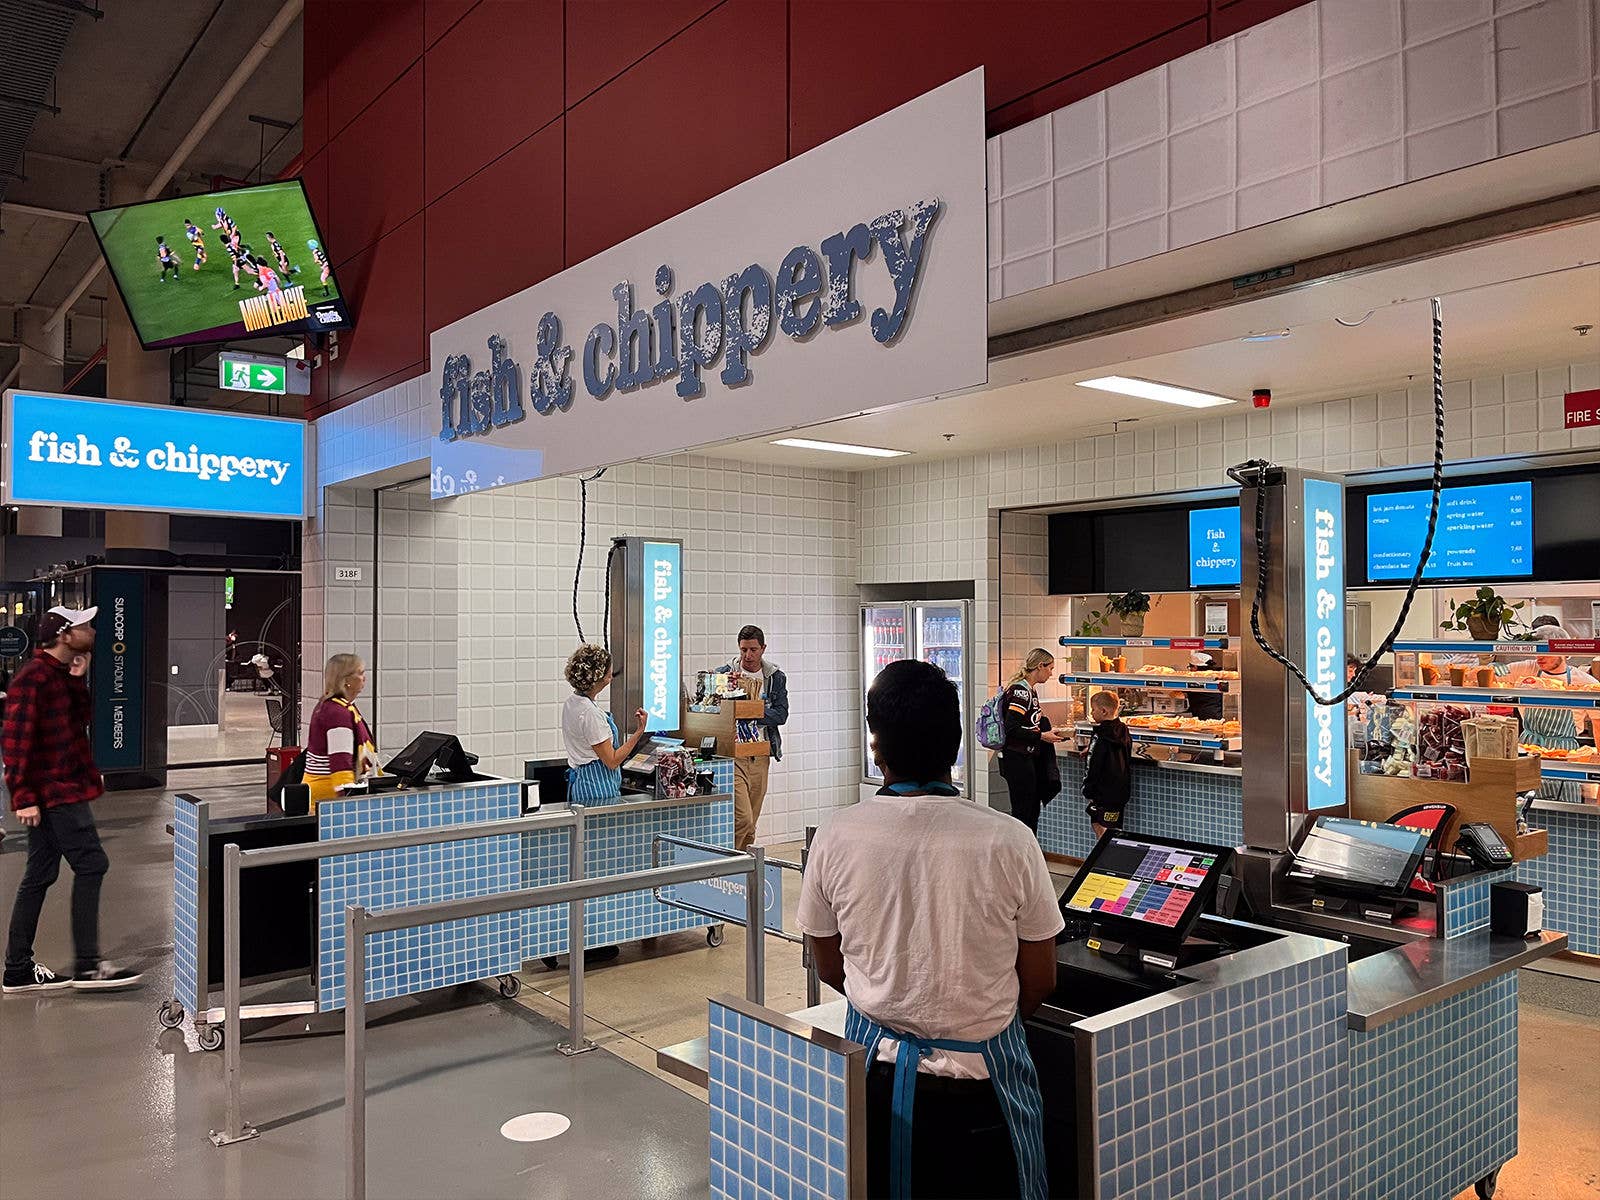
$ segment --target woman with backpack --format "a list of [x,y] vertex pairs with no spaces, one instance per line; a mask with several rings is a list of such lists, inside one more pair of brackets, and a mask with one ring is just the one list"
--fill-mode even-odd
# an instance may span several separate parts
[[1051,678],[1055,660],[1049,651],[1037,647],[1029,653],[1022,666],[999,697],[1004,736],[1001,758],[1001,773],[1008,786],[1012,814],[1036,834],[1041,810],[1060,790],[1060,778],[1054,747],[1067,736],[1054,731],[1048,718],[1043,715],[1036,688]]

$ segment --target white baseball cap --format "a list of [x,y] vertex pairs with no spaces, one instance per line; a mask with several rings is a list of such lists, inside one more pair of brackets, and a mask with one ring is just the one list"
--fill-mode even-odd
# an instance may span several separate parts
[[41,620],[38,632],[40,645],[50,645],[67,629],[88,625],[93,621],[98,610],[96,605],[83,610],[77,610],[62,606],[57,606],[50,609]]

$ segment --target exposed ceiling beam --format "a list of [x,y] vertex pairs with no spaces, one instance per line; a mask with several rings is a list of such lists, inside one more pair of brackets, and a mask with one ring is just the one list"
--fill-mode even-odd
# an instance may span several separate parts
[[13,202],[0,202],[0,211],[41,218],[83,223],[87,223],[87,216],[82,213],[66,211]]
[[[145,200],[159,195],[217,120],[233,101],[244,85],[301,13],[304,0],[286,0],[278,13],[238,65],[154,178],[144,193]],[[60,324],[72,307],[105,267],[101,260],[87,271],[45,323],[45,330],[51,330]]]

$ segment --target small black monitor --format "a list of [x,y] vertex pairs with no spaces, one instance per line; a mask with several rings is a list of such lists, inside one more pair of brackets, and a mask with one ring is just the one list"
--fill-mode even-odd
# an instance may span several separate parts
[[1228,871],[1232,849],[1152,835],[1107,830],[1060,898],[1061,915],[1070,923],[1087,920],[1110,936],[1147,949],[1174,949],[1181,946],[1202,914],[1212,905],[1219,880]]
[[1318,888],[1367,896],[1404,897],[1428,846],[1430,832],[1406,826],[1321,815],[1309,826],[1294,855],[1296,868],[1312,876]]
[[469,781],[475,777],[471,769],[477,758],[463,749],[458,738],[453,735],[426,730],[411,741],[399,754],[384,766],[385,773],[398,776],[408,784],[417,785],[425,782],[430,771],[437,766],[446,780],[454,782]]

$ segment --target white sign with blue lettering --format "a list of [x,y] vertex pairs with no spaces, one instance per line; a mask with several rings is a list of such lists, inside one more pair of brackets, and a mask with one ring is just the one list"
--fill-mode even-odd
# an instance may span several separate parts
[[0,488],[4,503],[293,519],[303,519],[306,510],[305,429],[304,421],[11,390],[4,397],[4,457]]
[[[661,898],[745,926],[747,919],[747,875],[735,875],[707,880],[676,884],[660,890]],[[764,926],[769,932],[783,934],[783,868],[766,863],[762,905]],[[677,865],[717,861],[724,856],[676,844],[671,850],[671,863]]]
[[[1318,694],[1326,698],[1338,694],[1345,685],[1345,622],[1344,499],[1342,486],[1332,481],[1306,478],[1303,485],[1305,650],[1304,671]],[[1306,752],[1306,807],[1309,813],[1346,804],[1346,709],[1343,704],[1321,705],[1307,697],[1305,720]]]
[[[733,439],[768,435],[980,385],[987,379],[986,160],[983,75],[980,68],[552,277],[431,334],[431,392],[439,401],[431,490],[437,497],[652,457]],[[623,173],[616,186],[650,186]]]

